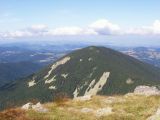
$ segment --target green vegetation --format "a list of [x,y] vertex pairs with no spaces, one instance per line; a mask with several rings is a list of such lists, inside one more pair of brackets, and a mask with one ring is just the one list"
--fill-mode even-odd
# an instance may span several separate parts
[[[37,71],[42,68],[42,65],[39,65],[39,64],[27,61],[25,62],[17,62],[13,63],[15,62],[11,63],[0,63],[0,90],[2,90],[7,87],[8,87],[10,86],[6,86],[9,85],[5,83],[11,82],[10,81],[18,80],[17,79],[23,78],[31,74],[36,71]],[[7,85],[3,85],[5,84],[6,84]]]
[[[9,87],[0,92],[0,109],[5,109],[3,108],[22,105],[30,101],[35,100],[39,101],[43,103],[46,102],[53,101],[56,94],[58,93],[62,93],[66,94],[69,98],[73,98],[73,94],[76,88],[78,88],[78,96],[82,96],[85,92],[91,82],[95,79],[95,85],[99,80],[104,72],[110,72],[109,79],[108,77],[106,84],[101,88],[103,89],[97,93],[100,95],[118,95],[125,94],[129,92],[133,92],[133,91],[137,86],[141,85],[156,86],[160,86],[160,69],[157,68],[128,56],[114,50],[103,47],[96,47],[92,46],[79,50],[75,51],[67,55],[60,60],[66,57],[70,57],[70,60],[64,64],[58,66],[52,71],[48,78],[45,77],[51,69],[52,64],[46,67],[40,71],[22,80],[17,81],[9,84],[13,87],[11,88]],[[32,81],[34,78],[36,85],[32,86],[33,87],[28,87],[28,82]],[[55,75],[55,81],[45,85],[45,81],[53,78]],[[127,84],[126,82],[129,78],[132,80],[131,84]],[[50,86],[55,86],[57,89],[49,89]],[[69,75],[66,78],[61,75],[65,74]]]

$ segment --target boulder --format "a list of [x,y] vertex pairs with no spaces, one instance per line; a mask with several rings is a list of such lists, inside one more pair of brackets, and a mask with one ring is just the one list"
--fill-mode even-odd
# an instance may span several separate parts
[[44,108],[39,101],[37,104],[32,106],[32,107],[35,111],[42,112],[48,112],[48,109]]
[[106,107],[108,108],[102,108],[97,110],[96,112],[96,116],[99,117],[111,114],[112,112],[112,108],[110,107]]
[[91,95],[87,95],[83,96],[74,98],[74,100],[79,101],[86,101],[91,100]]
[[137,86],[134,91],[134,94],[143,95],[149,96],[152,95],[160,95],[160,90],[154,86],[149,87],[151,86]]
[[47,109],[42,106],[40,102],[39,102],[35,105],[32,104],[34,103],[28,103],[22,106],[21,108],[25,110],[29,110],[30,109],[40,112],[48,112],[48,109]]
[[29,102],[29,103],[26,104],[22,106],[22,109],[27,110],[32,109],[32,106],[33,104]]

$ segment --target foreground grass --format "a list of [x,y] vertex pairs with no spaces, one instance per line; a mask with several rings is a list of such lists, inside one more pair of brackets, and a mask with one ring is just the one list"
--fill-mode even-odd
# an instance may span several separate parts
[[[59,103],[48,103],[44,105],[49,111],[50,112],[45,113],[41,113],[31,110],[27,111],[23,111],[20,115],[23,119],[22,120],[145,120],[156,112],[157,108],[160,107],[160,96],[142,96],[132,95],[130,96],[114,96],[110,97],[102,96],[94,96],[91,100],[87,101],[80,101],[70,100],[62,101]],[[111,114],[97,117],[94,112],[81,113],[81,109],[84,108],[90,108],[96,110],[101,108],[105,108],[107,107],[111,107],[113,112]],[[10,119],[13,120],[20,120],[22,119]],[[10,120],[6,118],[2,120]],[[1,119],[2,114],[1,112],[0,117]]]

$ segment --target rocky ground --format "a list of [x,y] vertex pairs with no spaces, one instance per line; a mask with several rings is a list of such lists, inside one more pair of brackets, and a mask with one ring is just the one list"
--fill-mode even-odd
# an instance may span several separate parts
[[65,96],[57,96],[57,100],[56,98],[54,102],[47,103],[42,105],[40,102],[36,103],[35,104],[30,102],[26,104],[21,107],[15,109],[11,109],[0,112],[0,120],[160,120],[160,93],[159,89],[153,86],[149,87],[150,86],[137,86],[134,91],[133,93],[129,93],[124,95],[104,96],[96,96],[88,95],[77,97],[73,98],[75,99],[70,99]]
[[20,108],[9,110],[4,111],[0,113],[0,120],[160,120],[160,96],[158,95],[152,95],[148,96],[144,95],[139,95],[132,93],[131,93],[121,96],[87,96],[79,97],[75,99],[72,100],[68,99],[60,99],[52,103],[47,103],[42,105],[38,103],[34,105],[30,103],[26,104]]

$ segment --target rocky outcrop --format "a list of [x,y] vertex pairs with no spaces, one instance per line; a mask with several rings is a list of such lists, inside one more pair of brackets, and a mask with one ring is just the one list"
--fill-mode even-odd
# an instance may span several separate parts
[[48,109],[44,108],[39,101],[37,104],[33,105],[33,103],[28,103],[22,106],[21,108],[25,110],[29,110],[32,109],[38,112],[48,112]]
[[149,96],[152,95],[160,95],[160,90],[154,86],[149,87],[151,86],[137,86],[134,91],[134,94],[143,95]]
[[27,110],[32,109],[33,103],[28,103],[26,104],[21,107],[22,109]]
[[89,95],[84,95],[86,96],[82,96],[74,98],[74,100],[79,101],[84,101],[91,100],[91,97],[93,96]]
[[112,108],[110,107],[106,107],[108,108],[102,108],[97,110],[96,112],[96,116],[99,117],[111,114],[112,112]]

